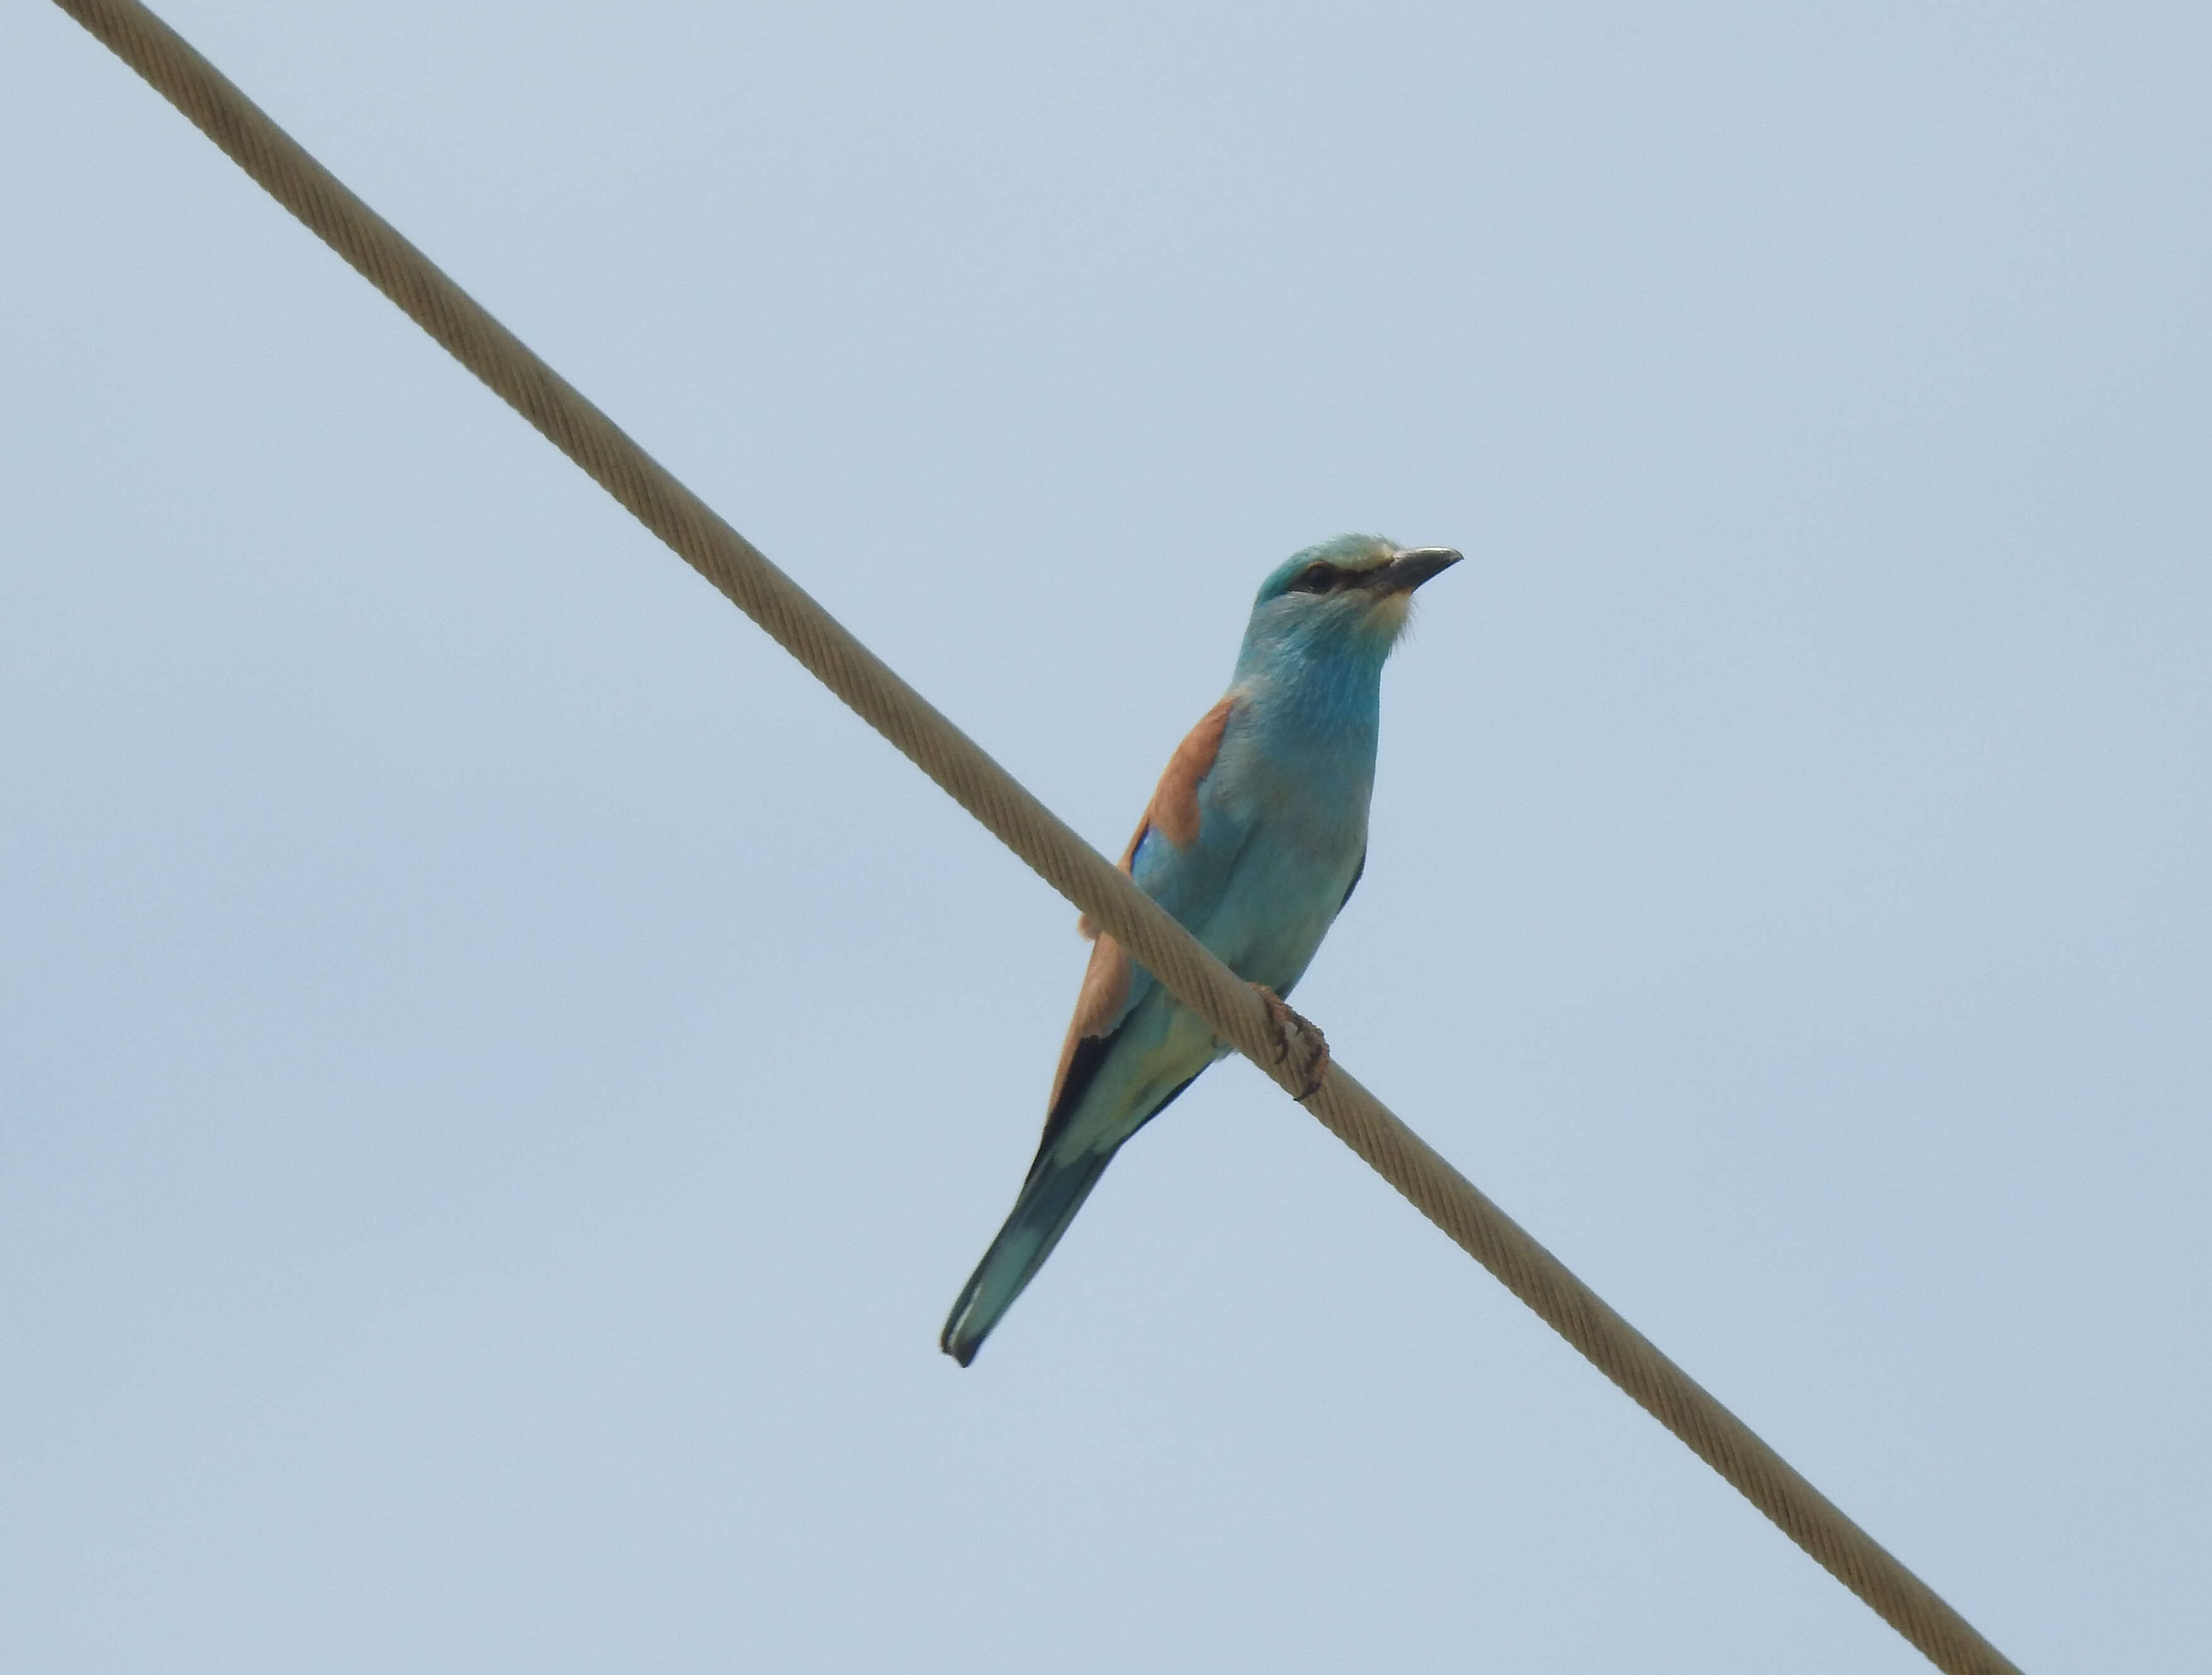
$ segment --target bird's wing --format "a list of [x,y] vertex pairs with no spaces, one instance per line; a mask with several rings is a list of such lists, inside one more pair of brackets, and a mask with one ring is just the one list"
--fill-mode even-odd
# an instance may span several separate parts
[[[1096,941],[1060,1061],[1041,1144],[1012,1211],[957,1299],[940,1337],[941,1346],[965,1365],[1055,1247],[1121,1142],[1176,1097],[1210,1062],[1211,1034],[1180,1010],[1110,936],[1091,931]],[[1243,834],[1218,816],[1210,828],[1201,818],[1200,789],[1215,763],[1236,707],[1233,695],[1212,709],[1175,751],[1120,865],[1185,925],[1201,922],[1219,896]]]
[[[1176,865],[1176,858],[1197,847],[1203,830],[1199,791],[1217,759],[1237,705],[1233,693],[1217,702],[1176,747],[1117,865],[1180,920],[1188,921],[1182,900],[1206,869]],[[1078,923],[1085,938],[1099,936],[1087,913]],[[1078,1023],[1085,1017],[1079,1002]],[[1091,993],[1087,978],[1084,997]]]
[[[1234,694],[1218,702],[1176,747],[1118,865],[1186,925],[1202,915],[1209,897],[1217,895],[1228,868],[1222,858],[1201,853],[1200,788],[1216,761],[1237,704]],[[1050,1148],[1067,1126],[1124,1023],[1153,983],[1112,938],[1097,931],[1085,918],[1082,928],[1096,938],[1054,1080],[1040,1155]]]

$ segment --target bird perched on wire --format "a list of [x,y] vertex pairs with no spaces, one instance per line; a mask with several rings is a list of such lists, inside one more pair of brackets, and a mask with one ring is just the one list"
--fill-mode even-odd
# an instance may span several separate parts
[[[1313,1086],[1326,1066],[1326,1046],[1283,1004],[1364,871],[1382,665],[1407,623],[1413,592],[1462,557],[1450,549],[1401,549],[1374,537],[1347,535],[1302,551],[1275,569],[1259,591],[1229,690],[1176,750],[1120,865],[1133,880],[1238,975],[1260,987],[1281,1023],[1296,1023],[1314,1047]],[[1042,1142],[1011,1214],[954,1304],[940,1345],[964,1367],[1051,1253],[1118,1149],[1230,1048],[1113,942],[1085,925],[1096,940],[1051,1093]]]

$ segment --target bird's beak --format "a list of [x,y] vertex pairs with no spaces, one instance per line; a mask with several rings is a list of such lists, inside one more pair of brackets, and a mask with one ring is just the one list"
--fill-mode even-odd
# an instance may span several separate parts
[[1462,559],[1462,552],[1443,547],[1401,550],[1388,562],[1371,572],[1367,586],[1377,596],[1409,592]]

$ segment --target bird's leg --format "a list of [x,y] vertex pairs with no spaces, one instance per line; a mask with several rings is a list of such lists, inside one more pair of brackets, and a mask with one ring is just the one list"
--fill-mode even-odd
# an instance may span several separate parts
[[1321,1029],[1289,1006],[1271,987],[1256,983],[1252,986],[1267,1007],[1274,1034],[1273,1063],[1291,1065],[1303,1088],[1293,1096],[1303,1101],[1319,1091],[1330,1062],[1329,1048]]

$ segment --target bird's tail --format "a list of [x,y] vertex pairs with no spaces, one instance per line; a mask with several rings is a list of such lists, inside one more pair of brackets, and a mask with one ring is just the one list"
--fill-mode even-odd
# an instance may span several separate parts
[[1010,1215],[957,1300],[940,1337],[940,1347],[964,1367],[970,1363],[985,1339],[1048,1257],[1112,1158],[1113,1147],[1063,1160],[1042,1155],[1037,1158]]

